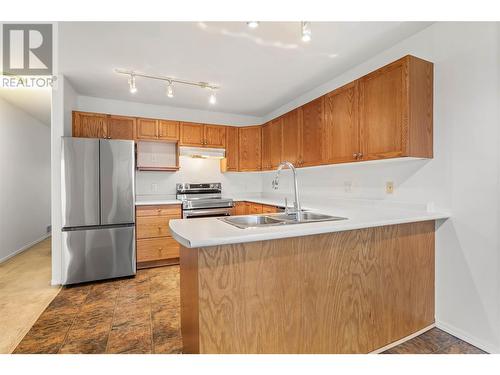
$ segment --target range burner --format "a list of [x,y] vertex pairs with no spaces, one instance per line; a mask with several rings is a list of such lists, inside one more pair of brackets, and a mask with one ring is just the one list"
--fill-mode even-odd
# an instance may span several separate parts
[[194,184],[188,183],[176,184],[177,199],[182,200],[182,208],[183,218],[207,217],[230,216],[230,209],[234,206],[233,199],[222,198],[222,187],[221,183],[198,183]]

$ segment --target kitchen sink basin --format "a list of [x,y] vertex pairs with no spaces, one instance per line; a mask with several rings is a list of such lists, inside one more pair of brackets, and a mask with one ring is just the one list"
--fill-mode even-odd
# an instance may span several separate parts
[[298,219],[296,214],[290,214],[282,213],[263,215],[253,215],[237,216],[218,218],[219,220],[240,228],[260,227],[282,225],[296,224],[316,222],[346,220],[346,218],[310,212],[300,212]]
[[281,225],[287,223],[283,220],[277,219],[269,216],[255,215],[246,215],[244,216],[237,216],[218,218],[220,220],[240,228],[256,227],[265,226],[277,225]]
[[307,212],[300,212],[298,215],[294,213],[288,214],[284,213],[280,213],[270,216],[275,219],[280,220],[290,221],[294,223],[318,222],[321,221],[334,221],[343,220],[347,219],[343,217],[333,216],[311,212],[305,211]]

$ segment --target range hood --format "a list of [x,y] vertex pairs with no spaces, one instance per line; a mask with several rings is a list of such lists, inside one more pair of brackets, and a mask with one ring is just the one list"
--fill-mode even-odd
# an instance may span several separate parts
[[179,148],[180,156],[187,156],[195,158],[202,158],[223,159],[225,156],[225,149],[214,148],[190,147],[182,146]]

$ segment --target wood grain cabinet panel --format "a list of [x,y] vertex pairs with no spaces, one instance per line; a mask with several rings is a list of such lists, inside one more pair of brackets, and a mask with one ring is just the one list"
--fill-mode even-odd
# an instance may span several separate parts
[[299,161],[299,166],[310,166],[319,165],[324,163],[323,150],[324,141],[323,137],[324,119],[324,97],[320,97],[302,106],[302,115],[301,138],[302,143],[301,152],[301,157]]
[[204,143],[203,141],[205,147],[216,148],[226,148],[226,127],[217,125],[210,125],[206,124],[204,127]]
[[262,135],[260,126],[252,126],[248,127],[243,127],[239,128],[239,171],[257,171],[261,170],[261,149],[262,145],[261,143]]
[[262,159],[261,166],[262,170],[271,170],[271,122],[262,125]]
[[299,108],[287,113],[283,116],[282,143],[282,157],[283,161],[288,161],[297,166],[299,165],[299,161],[301,148],[301,109]]
[[433,72],[433,64],[412,56],[406,56],[360,79],[360,96],[359,100],[360,110],[360,131],[362,154],[363,160],[391,158],[401,156],[432,157],[432,124]]
[[180,124],[178,121],[162,120],[158,120],[158,139],[165,140],[178,141],[180,137]]
[[239,167],[238,165],[239,157],[238,134],[238,127],[227,126],[225,130],[226,130],[226,143],[225,166],[222,171],[229,171],[233,172],[238,171]]
[[360,156],[358,110],[358,82],[356,81],[339,88],[326,95],[325,100],[325,111],[323,155],[323,161],[329,163],[338,163],[356,161]]
[[136,122],[136,135],[137,139],[158,139],[158,120],[154,119],[138,118]]
[[130,140],[134,140],[135,136],[136,118],[132,117],[122,116],[110,115],[107,120],[107,136],[109,139]]
[[254,215],[255,214],[262,214],[263,212],[263,205],[261,204],[250,202],[248,202],[247,211],[248,209],[248,214]]
[[279,211],[278,207],[270,205],[262,205],[262,213],[266,214],[267,213],[278,213],[280,210]]
[[175,239],[168,237],[161,237],[157,238],[139,239],[137,241],[137,262],[146,262],[157,261],[163,259],[179,258],[179,245]]
[[204,145],[204,124],[181,122],[181,133],[180,144],[185,146],[200,147]]
[[281,118],[276,119],[271,122],[270,129],[270,161],[271,169],[274,169],[278,167],[282,160],[282,149],[283,127],[283,118],[279,117]]
[[137,268],[145,268],[178,263],[179,251],[179,244],[171,237],[171,233],[169,227],[169,221],[173,219],[180,219],[182,214],[181,209],[181,205],[177,204],[170,205],[148,205],[136,207],[136,230]]
[[73,111],[72,126],[72,133],[73,137],[94,138],[107,138],[107,127],[108,117],[106,114],[92,113]]

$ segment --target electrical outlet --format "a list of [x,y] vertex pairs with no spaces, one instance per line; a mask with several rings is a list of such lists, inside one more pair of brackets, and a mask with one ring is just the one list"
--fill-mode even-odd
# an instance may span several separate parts
[[387,181],[386,184],[386,193],[389,194],[393,194],[394,192],[394,185],[393,181]]
[[152,183],[151,186],[151,191],[154,192],[158,192],[159,188],[157,183]]
[[51,225],[48,225],[46,228],[46,233],[51,233]]

